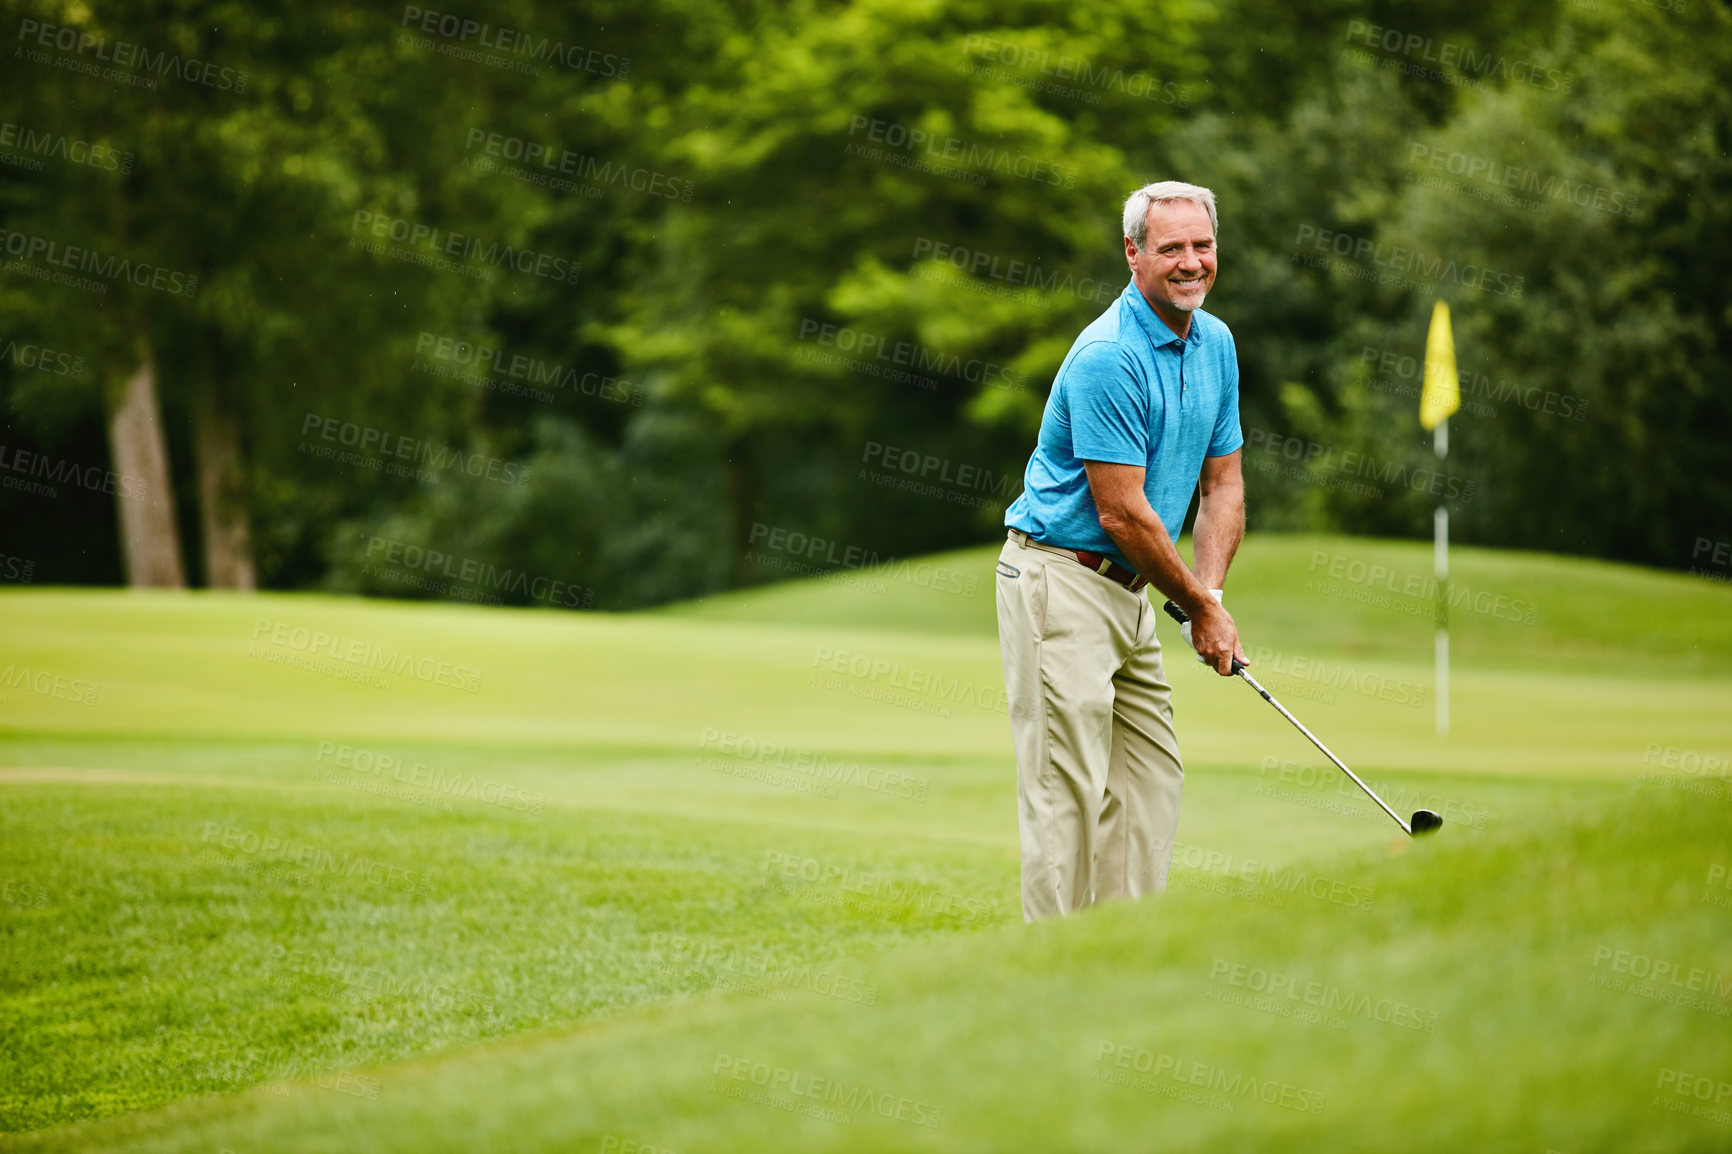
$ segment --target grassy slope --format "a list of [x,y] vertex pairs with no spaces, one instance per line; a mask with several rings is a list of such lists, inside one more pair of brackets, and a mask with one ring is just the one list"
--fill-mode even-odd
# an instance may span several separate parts
[[[1680,575],[1590,560],[1457,546],[1450,551],[1455,596],[1472,595],[1452,613],[1452,653],[1462,665],[1551,669],[1616,664],[1626,672],[1732,675],[1732,628],[1727,587]],[[1432,627],[1432,547],[1422,543],[1316,535],[1258,535],[1238,554],[1229,583],[1229,603],[1251,642],[1296,651],[1429,661]],[[809,581],[729,593],[665,609],[670,616],[707,620],[873,628],[889,623],[908,631],[996,635],[989,571],[998,547],[940,555],[927,559],[933,570],[982,574],[982,586],[973,597],[937,595],[919,586],[923,574],[896,569],[880,581],[877,569],[842,575],[882,586],[883,592],[861,592],[835,582]],[[1522,613],[1496,603],[1497,596],[1524,603]],[[1533,624],[1525,623],[1527,606],[1535,608]]]
[[[970,927],[1001,914],[1007,870],[987,857],[928,847],[915,876],[974,903],[966,920],[911,908],[880,918],[823,909],[766,884],[765,841],[784,853],[869,863],[880,854],[872,841],[790,828],[767,840],[762,827],[582,810],[547,815],[496,813],[442,814],[296,791],[212,785],[184,788],[109,784],[99,786],[11,785],[0,817],[0,877],[21,880],[47,901],[4,908],[6,969],[0,1106],[10,1129],[151,1106],[193,1094],[251,1086],[289,1073],[355,1065],[602,1014],[712,985],[717,975],[657,936],[699,934],[711,948],[761,950],[783,965],[827,961],[852,978],[862,967],[843,961],[913,938]],[[287,852],[264,851],[251,835],[293,843]]]
[[[1662,1068],[1712,1073],[1724,1067],[1725,1017],[1592,985],[1598,947],[1633,948],[1727,974],[1732,968],[1723,910],[1706,909],[1693,892],[1701,863],[1723,850],[1722,824],[1700,808],[1673,799],[1642,806],[1592,804],[1490,836],[1438,839],[1390,861],[1380,854],[1330,865],[1333,872],[1376,879],[1372,912],[1302,901],[1286,911],[1194,890],[1056,926],[1006,928],[944,947],[904,952],[880,965],[876,1006],[810,996],[784,1007],[741,996],[678,1004],[589,1029],[534,1035],[441,1059],[381,1068],[377,1101],[307,1085],[282,1097],[259,1091],[43,1136],[20,1149],[535,1150],[599,1149],[609,1134],[677,1150],[1088,1150],[1129,1148],[1387,1151],[1392,1133],[1413,1150],[1724,1150],[1725,1125],[1668,1114],[1651,1104]],[[715,1072],[741,1061],[836,1083],[845,1096],[863,1088],[892,1117],[904,1099],[943,1111],[936,1130],[875,1116],[871,1105],[845,1110],[847,1121],[795,1117],[787,1074],[757,1102],[724,1098]],[[1337,1005],[1369,1005],[1313,1023],[1235,1004],[1218,964],[1243,964],[1329,987]],[[1176,1064],[1217,1101],[1169,1098],[1193,1087],[1172,1075]],[[1106,1083],[1100,1073],[1134,1074],[1139,1063],[1150,1071],[1144,1086]],[[1377,1021],[1380,1006],[1403,1006],[1401,1023]],[[1282,1093],[1319,1113],[1280,1107]]]
[[[6,659],[102,683],[98,704],[86,708],[13,688],[0,706],[6,764],[117,769],[128,785],[8,784],[0,873],[48,900],[4,907],[8,1052],[29,1075],[7,1107],[12,1127],[117,1110],[256,1082],[287,1063],[367,1062],[597,1015],[618,1025],[536,1045],[505,1044],[542,1072],[515,1087],[543,1136],[687,1115],[754,1145],[762,1127],[819,1126],[815,1143],[867,1133],[698,1093],[682,1081],[621,1074],[710,1044],[680,1034],[688,1019],[797,1039],[812,1011],[751,997],[709,998],[674,1016],[622,1012],[724,979],[715,966],[659,966],[651,934],[768,949],[782,965],[823,960],[881,982],[880,1007],[827,1006],[874,1037],[917,1037],[929,1027],[982,1033],[979,1054],[1048,1130],[1073,1121],[1013,1070],[1062,1042],[1036,1030],[1025,1049],[991,1032],[1024,990],[1013,966],[972,996],[931,1000],[919,991],[1045,943],[1066,953],[1063,987],[1121,1027],[1187,1016],[1221,1065],[1258,1032],[1261,1014],[1208,1003],[1206,971],[1168,1003],[1101,1001],[1100,990],[1144,987],[1171,967],[1131,943],[1172,928],[1202,942],[1253,916],[1235,948],[1251,963],[1288,948],[1320,980],[1349,964],[1424,1006],[1462,997],[1467,956],[1491,949],[1521,970],[1553,963],[1469,919],[1451,932],[1467,944],[1402,987],[1379,922],[1390,915],[1386,832],[1351,795],[1282,783],[1265,758],[1315,764],[1281,722],[1193,667],[1179,667],[1182,732],[1192,773],[1181,839],[1200,866],[1191,880],[1224,886],[1220,861],[1327,862],[1331,877],[1378,886],[1376,915],[1294,898],[1285,914],[1193,887],[1164,901],[1030,934],[990,928],[1015,918],[1003,716],[962,704],[948,718],[868,703],[809,685],[816,654],[847,650],[991,685],[997,678],[988,578],[967,598],[888,577],[880,592],[817,582],[724,597],[652,615],[609,619],[269,596],[245,601],[37,592],[0,597]],[[1658,790],[1628,793],[1648,742],[1726,750],[1732,602],[1723,589],[1616,567],[1458,551],[1462,581],[1537,604],[1534,626],[1457,613],[1457,734],[1443,746],[1430,737],[1430,712],[1290,678],[1296,710],[1383,786],[1481,826],[1448,829],[1450,853],[1497,844],[1506,857],[1554,854],[1556,837],[1538,815],[1558,806],[1645,824],[1612,845],[1663,850],[1672,887],[1697,883],[1708,864]],[[1236,568],[1232,602],[1248,635],[1282,639],[1265,671],[1304,654],[1429,687],[1427,620],[1302,587],[1317,554],[1422,572],[1428,552],[1386,543],[1274,538],[1252,543]],[[398,677],[384,690],[267,663],[247,652],[260,617],[423,653],[484,671],[476,695]],[[923,804],[849,787],[821,799],[694,766],[707,727],[907,771],[930,784]],[[344,741],[548,795],[544,814],[521,815],[461,798],[447,814],[318,782],[320,742]],[[265,887],[232,861],[199,859],[209,821],[303,837],[424,870],[435,893],[280,877]],[[956,901],[1000,899],[970,918],[764,887],[765,861],[802,855],[927,886]],[[341,1124],[351,1105],[385,1134],[437,1136],[393,1121],[385,1103],[319,1094],[216,1099],[213,1125],[262,1111],[277,1149],[297,1127]],[[992,1132],[964,1119],[978,1091],[900,1051],[861,1066],[817,1069],[887,1091],[905,1074],[953,1112],[939,1136]],[[1625,922],[1621,905],[1569,923],[1585,933],[1597,917],[1653,953],[1662,940],[1727,972],[1723,909],[1695,906],[1675,934]],[[1331,1066],[1331,1041],[1353,1035],[1270,1018],[1269,1065]],[[472,1081],[510,1057],[459,1053],[431,1076],[392,1067],[390,1101],[431,1103],[446,1076]],[[307,958],[380,966],[408,994],[386,995],[301,973]],[[550,1111],[547,1103],[594,1076],[638,1112]],[[1093,1114],[1102,1127],[1153,1108],[1200,1109],[1090,1083],[1109,1098]],[[1641,1000],[1594,989],[1585,1006],[1658,1028],[1666,1013]],[[1711,1016],[1666,1007],[1682,1024],[1654,1035],[1684,1063]],[[1516,1023],[1427,1041],[1452,1056],[1514,1039]],[[880,951],[901,941],[984,930],[961,954]],[[1458,864],[1412,882],[1462,899],[1475,885]],[[1283,938],[1343,918],[1315,954]],[[45,1069],[59,1087],[102,1086],[59,1101],[42,1095]],[[1266,1137],[1298,1119],[1268,1108],[1255,1115]],[[989,575],[991,550],[942,560]],[[1102,951],[1118,960],[1088,977],[1075,959]],[[1536,916],[1537,889],[1512,906],[1511,919]],[[1585,1104],[1605,1088],[1591,1077],[1570,1094]],[[174,1115],[117,1123],[116,1138]],[[1614,617],[1630,605],[1665,607],[1637,618]]]

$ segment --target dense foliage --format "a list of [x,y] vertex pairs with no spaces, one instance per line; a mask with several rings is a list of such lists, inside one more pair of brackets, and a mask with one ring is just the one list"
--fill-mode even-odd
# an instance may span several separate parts
[[[194,556],[228,459],[261,584],[586,607],[632,605],[991,538],[1020,475],[1052,376],[1076,332],[1124,285],[1117,205],[1140,182],[1175,177],[1213,186],[1221,199],[1221,277],[1207,307],[1233,326],[1241,353],[1251,525],[1426,536],[1439,493],[1450,501],[1457,540],[1689,566],[1700,539],[1732,540],[1732,479],[1716,462],[1731,423],[1732,19],[1723,1],[1523,0],[1505,5],[1168,0],[1154,7],[1075,0],[757,4],[750,0],[477,5],[460,13],[314,2],[265,16],[248,4],[157,1],[124,5],[7,3],[13,43],[0,89],[2,475],[54,486],[0,488],[0,580],[122,581],[110,456],[116,399],[146,350],[157,375],[174,508],[194,581],[213,565]],[[1465,397],[1442,465],[1415,416],[1426,320],[1437,298],[1451,302]]]

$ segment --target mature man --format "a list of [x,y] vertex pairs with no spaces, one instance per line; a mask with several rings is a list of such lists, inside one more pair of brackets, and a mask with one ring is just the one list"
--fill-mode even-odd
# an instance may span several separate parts
[[[1233,620],[1220,603],[1228,567],[1244,532],[1236,349],[1227,325],[1200,309],[1216,275],[1216,208],[1211,190],[1169,180],[1139,188],[1124,205],[1123,232],[1131,284],[1074,342],[1055,379],[1020,496],[1006,512],[1009,539],[998,560],[997,609],[1018,776],[1023,909],[1028,921],[1164,889],[1174,840],[1183,775],[1155,623],[1158,610],[1143,591],[1150,583],[1189,614],[1188,641],[1224,677],[1244,655]],[[1188,569],[1173,544],[1200,482],[1200,505],[1193,532],[1195,567]]]

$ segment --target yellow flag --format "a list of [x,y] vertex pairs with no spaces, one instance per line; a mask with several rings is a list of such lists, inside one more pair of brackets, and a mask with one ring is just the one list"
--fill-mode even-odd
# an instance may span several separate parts
[[1422,396],[1420,402],[1420,422],[1425,429],[1433,429],[1443,420],[1460,408],[1459,381],[1456,367],[1449,309],[1445,301],[1437,300],[1430,323],[1425,354]]

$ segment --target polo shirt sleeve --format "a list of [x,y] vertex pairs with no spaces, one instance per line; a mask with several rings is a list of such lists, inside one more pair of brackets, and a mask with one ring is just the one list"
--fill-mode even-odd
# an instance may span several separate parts
[[1243,439],[1240,423],[1239,402],[1239,372],[1236,353],[1236,346],[1225,332],[1228,340],[1226,362],[1222,369],[1228,385],[1223,391],[1222,399],[1209,446],[1204,456],[1215,457],[1228,455],[1242,447]]
[[1097,341],[1078,351],[1067,368],[1065,378],[1074,457],[1080,460],[1142,466],[1148,466],[1151,395],[1129,352],[1115,342]]

